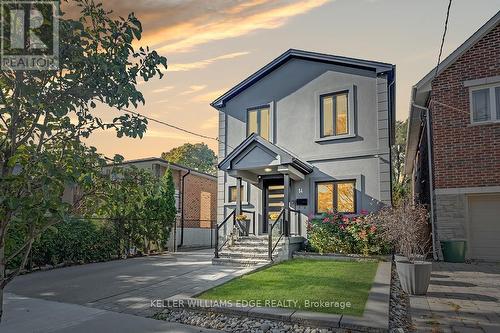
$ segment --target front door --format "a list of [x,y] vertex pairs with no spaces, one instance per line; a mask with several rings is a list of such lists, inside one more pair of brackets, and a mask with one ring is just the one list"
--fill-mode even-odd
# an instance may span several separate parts
[[269,223],[274,222],[277,218],[284,206],[284,190],[283,179],[277,179],[273,180],[268,180],[264,182],[264,214],[262,229],[262,233],[267,233],[268,231]]

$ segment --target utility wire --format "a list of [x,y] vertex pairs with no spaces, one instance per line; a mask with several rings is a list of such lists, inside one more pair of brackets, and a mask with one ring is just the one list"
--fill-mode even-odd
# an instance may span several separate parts
[[[213,140],[224,144],[225,143],[218,138],[216,137],[213,137],[201,134],[179,127],[180,126],[170,124],[164,121],[153,118],[134,111],[128,109],[122,108],[120,110],[143,118],[162,125],[166,126],[185,133],[206,139]],[[228,144],[226,145],[233,149],[235,148]]]
[[436,69],[434,74],[434,78],[436,77],[438,73],[439,67],[441,60],[442,53],[446,35],[447,34],[448,24],[452,0],[449,0],[444,27],[444,29],[442,37],[441,42]]

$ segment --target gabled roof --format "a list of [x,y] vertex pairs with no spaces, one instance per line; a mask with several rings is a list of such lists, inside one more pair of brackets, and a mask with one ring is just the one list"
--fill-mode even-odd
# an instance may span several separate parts
[[254,143],[261,145],[267,149],[271,151],[280,157],[281,165],[290,165],[301,172],[305,174],[310,174],[313,170],[313,166],[308,163],[301,160],[296,156],[290,152],[264,139],[260,136],[255,133],[253,133],[249,136],[241,143],[227,156],[219,163],[218,168],[226,171],[231,169],[231,162],[241,154],[248,147]]
[[[413,161],[416,154],[420,135],[422,107],[426,107],[430,97],[430,93],[432,88],[431,84],[436,74],[436,66],[430,72],[421,79],[418,83],[413,86],[411,91],[409,111],[405,165],[405,173],[410,174],[413,170]],[[461,56],[493,29],[500,23],[500,10],[470,37],[454,51],[439,64],[437,75],[441,74],[445,70],[450,66]]]
[[[462,44],[439,64],[439,68],[437,74],[438,75],[444,71],[477,42],[494,28],[500,23],[500,11],[499,11],[471,36]],[[431,71],[420,80],[414,87],[418,90],[422,89],[425,90],[429,90],[431,89],[430,85],[435,75],[436,67],[434,67]]]
[[393,72],[395,68],[395,66],[391,64],[380,62],[359,59],[313,52],[294,49],[290,49],[278,57],[238,84],[210,104],[215,108],[223,108],[226,102],[243,91],[268,74],[292,58],[329,63],[364,69],[374,70],[376,73]]
[[146,157],[148,158],[143,158],[124,161],[120,163],[110,163],[105,166],[108,167],[127,165],[134,165],[142,163],[146,163],[157,164],[173,170],[185,171],[185,172],[189,171],[193,174],[199,175],[208,178],[213,179],[217,179],[217,177],[213,175],[193,169],[184,166],[176,163],[169,162],[161,158],[155,157]]

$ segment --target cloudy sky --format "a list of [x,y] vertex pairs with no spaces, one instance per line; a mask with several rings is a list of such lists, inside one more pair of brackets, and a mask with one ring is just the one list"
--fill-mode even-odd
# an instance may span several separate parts
[[[121,15],[134,12],[142,22],[144,30],[142,44],[151,46],[168,59],[169,69],[163,79],[150,81],[139,86],[146,99],[146,105],[139,107],[138,112],[213,137],[217,136],[217,112],[208,105],[211,101],[288,49],[294,48],[392,63],[397,66],[397,119],[407,118],[410,88],[436,64],[447,4],[447,0],[244,0],[237,1],[221,0],[104,0],[105,6]],[[129,159],[155,156],[186,142],[205,142],[215,150],[217,142],[202,139],[156,124],[150,124],[144,139],[117,139],[113,131],[96,133],[89,141],[108,157],[118,153]],[[443,55],[448,55],[500,9],[500,0],[453,0],[448,32]],[[111,116],[117,114],[112,110],[100,110]]]

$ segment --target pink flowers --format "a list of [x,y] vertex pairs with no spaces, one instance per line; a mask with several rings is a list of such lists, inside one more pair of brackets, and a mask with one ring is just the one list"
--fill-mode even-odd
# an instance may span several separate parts
[[331,220],[327,217],[326,216],[323,220],[323,223],[329,223],[330,221]]
[[360,239],[365,240],[367,238],[367,234],[366,230],[361,230],[358,235]]
[[371,233],[375,233],[377,231],[377,227],[375,225],[371,225],[370,230]]

